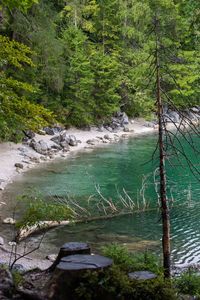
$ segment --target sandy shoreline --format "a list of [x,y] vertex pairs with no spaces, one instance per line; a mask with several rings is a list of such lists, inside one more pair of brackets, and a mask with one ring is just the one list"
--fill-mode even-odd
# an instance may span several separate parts
[[[116,142],[120,139],[125,137],[145,134],[151,132],[156,132],[156,128],[145,126],[145,120],[135,120],[130,124],[125,127],[130,131],[124,133],[123,129],[115,133],[109,131],[105,129],[101,132],[96,129],[98,128],[93,128],[89,131],[85,131],[73,128],[67,130],[67,135],[74,135],[78,141],[82,141],[77,146],[71,147],[69,152],[63,153],[61,150],[50,158],[42,155],[38,153],[30,147],[21,143],[16,144],[9,142],[0,144],[0,194],[5,188],[7,184],[13,182],[16,176],[20,176],[20,174],[34,167],[39,165],[43,162],[51,161],[55,158],[67,158],[70,154],[81,150],[82,151],[85,149],[92,149],[101,145],[105,145],[111,142]],[[45,142],[49,142],[53,136],[51,135],[37,135],[33,138],[37,141],[42,140]],[[23,164],[23,169],[17,168],[15,167],[15,163]],[[110,138],[104,139],[105,135]],[[86,142],[92,141],[92,144]]]

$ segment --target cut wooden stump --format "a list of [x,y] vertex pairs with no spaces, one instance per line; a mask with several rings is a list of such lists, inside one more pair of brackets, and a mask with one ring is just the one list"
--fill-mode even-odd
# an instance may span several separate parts
[[82,255],[76,254],[78,255],[72,255],[65,257],[61,259],[59,264],[57,265],[52,278],[48,289],[49,293],[49,299],[54,300],[67,300],[65,299],[75,300],[76,296],[74,290],[80,283],[82,276],[88,271],[103,271],[112,265],[113,262],[112,259],[98,255]]
[[149,271],[138,271],[130,273],[128,275],[130,279],[139,280],[147,280],[154,279],[158,276],[157,275]]
[[89,270],[94,269],[96,270],[103,269],[112,265],[113,262],[112,259],[103,256],[97,255],[71,255],[67,257],[63,257],[57,267],[57,270],[67,271],[74,272],[85,270]]
[[87,243],[75,242],[68,242],[70,243],[65,243],[60,249],[59,253],[56,259],[53,264],[52,264],[48,270],[49,271],[51,272],[55,270],[56,267],[60,262],[63,257],[66,257],[71,255],[84,254],[90,254],[91,252],[91,250],[88,244]]

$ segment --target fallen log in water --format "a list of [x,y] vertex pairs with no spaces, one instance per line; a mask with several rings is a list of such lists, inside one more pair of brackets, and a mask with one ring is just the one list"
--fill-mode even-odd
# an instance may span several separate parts
[[32,234],[38,232],[39,232],[55,227],[62,225],[67,225],[72,222],[68,221],[70,220],[66,220],[64,221],[42,221],[38,222],[35,224],[31,226],[27,226],[19,229],[16,236],[15,237],[15,241],[18,242],[26,238]]
[[124,212],[126,213],[122,213],[107,215],[91,217],[86,219],[86,218],[78,220],[74,220],[52,221],[41,221],[31,226],[26,226],[19,229],[15,237],[15,241],[18,242],[19,242],[25,239],[31,235],[35,233],[43,232],[44,231],[55,227],[73,224],[83,223],[88,222],[93,222],[91,221],[110,219],[116,217],[122,216],[129,215],[133,214],[133,212]]
[[[91,217],[85,218],[87,217],[77,220],[73,220],[53,221],[41,221],[31,226],[26,226],[19,229],[16,235],[15,240],[17,242],[19,242],[25,239],[31,235],[35,233],[43,232],[44,231],[55,227],[74,224],[82,223],[86,223],[94,221],[110,219],[118,217],[122,217],[125,216],[130,215],[144,211],[143,209],[139,209],[132,211],[128,211],[115,213],[102,215]],[[144,210],[146,211],[152,211],[159,210],[159,208],[155,207],[156,208],[150,208]],[[173,207],[181,207],[188,203],[183,203],[185,204],[175,205]]]

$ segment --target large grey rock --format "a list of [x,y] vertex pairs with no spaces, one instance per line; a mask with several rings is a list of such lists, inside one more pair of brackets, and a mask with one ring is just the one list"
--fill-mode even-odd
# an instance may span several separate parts
[[68,134],[66,130],[65,130],[61,132],[60,135],[60,140],[63,141],[67,141],[69,144],[69,139]]
[[111,126],[106,125],[104,126],[107,131],[112,132],[113,132],[113,130]]
[[59,145],[61,143],[62,139],[60,135],[59,135],[52,137],[51,140],[52,141]]
[[58,150],[62,150],[62,146],[56,143],[52,143],[50,147],[52,149],[50,150],[55,150],[55,152],[60,151]]
[[116,130],[120,128],[121,126],[121,122],[118,118],[114,117],[113,116],[112,121],[110,125],[113,130]]
[[35,137],[35,133],[31,130],[27,130],[25,131],[24,132],[25,136],[29,138],[29,139],[33,139]]
[[77,146],[77,141],[75,136],[73,135],[69,135],[69,145],[72,146]]
[[200,109],[197,107],[192,107],[191,110],[193,113],[200,113]]
[[115,113],[117,114],[115,114],[117,118],[119,118],[123,117],[123,112],[119,111],[117,112]]
[[167,118],[169,122],[179,123],[180,121],[180,115],[175,111],[168,111],[168,112],[166,115],[165,113],[166,120]]
[[48,153],[49,148],[47,143],[45,141],[41,140],[38,142],[37,142],[33,140],[32,140],[30,144],[31,147],[37,152],[43,155],[47,155]]
[[77,146],[78,142],[76,139],[77,138],[73,135],[69,135],[68,137],[68,134],[66,130],[63,131],[59,134],[61,135],[57,135],[50,140],[60,145],[62,148],[69,149],[69,145],[72,146]]
[[44,130],[46,133],[46,134],[51,135],[53,135],[57,133],[57,130],[54,128],[49,127],[45,127]]
[[60,145],[64,151],[69,151],[70,149],[69,145],[67,141],[64,141],[60,142]]
[[198,120],[197,114],[196,114],[189,109],[185,109],[182,113],[185,117],[187,119],[192,120],[190,121]]
[[56,143],[51,140],[47,141],[46,143],[49,151],[51,152],[51,150],[57,150],[52,152],[55,152],[60,150],[63,148],[58,144]]
[[129,123],[129,119],[125,112],[124,111],[121,122],[122,127],[124,125],[128,125]]

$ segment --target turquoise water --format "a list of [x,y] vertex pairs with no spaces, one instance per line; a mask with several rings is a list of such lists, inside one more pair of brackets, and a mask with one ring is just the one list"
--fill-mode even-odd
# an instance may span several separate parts
[[[95,183],[100,186],[102,194],[106,197],[112,198],[113,202],[122,194],[124,188],[134,201],[142,203],[141,189],[143,180],[146,176],[144,198],[153,210],[136,213],[130,216],[123,217],[73,226],[57,228],[48,232],[41,249],[41,253],[57,252],[57,248],[67,241],[79,240],[89,242],[95,250],[105,243],[116,242],[126,245],[128,249],[136,251],[143,251],[148,248],[160,254],[161,248],[161,223],[160,216],[157,206],[157,197],[154,182],[154,172],[157,166],[156,153],[154,161],[150,161],[156,144],[155,136],[145,136],[138,138],[133,138],[95,150],[89,153],[80,153],[65,160],[61,159],[44,165],[40,168],[29,171],[12,184],[4,194],[4,198],[10,203],[7,208],[10,212],[15,196],[28,190],[37,190],[46,196],[56,195],[61,196],[69,195],[84,205],[89,196],[96,194]],[[170,156],[170,162],[166,163],[169,186],[168,191],[168,196],[170,200],[171,212],[170,210],[172,241],[172,258],[175,263],[183,264],[200,262],[200,190],[199,181],[193,175],[190,169],[182,157],[183,168],[181,167],[177,158]],[[193,153],[192,149],[185,144],[187,153],[195,167],[199,170],[199,157]],[[199,139],[195,138],[195,146],[200,146]],[[35,243],[36,238],[32,237],[30,242]]]

